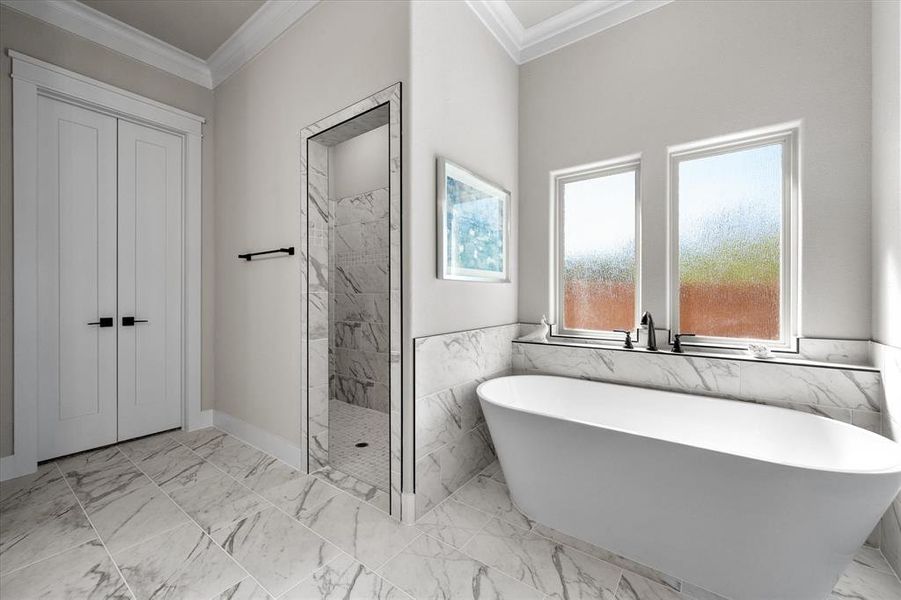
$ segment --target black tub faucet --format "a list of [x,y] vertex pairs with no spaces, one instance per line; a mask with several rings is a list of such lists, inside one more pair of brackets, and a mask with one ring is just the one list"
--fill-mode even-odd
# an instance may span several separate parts
[[641,315],[640,325],[646,327],[648,331],[646,348],[650,351],[657,351],[655,327],[653,318],[650,312],[646,311]]

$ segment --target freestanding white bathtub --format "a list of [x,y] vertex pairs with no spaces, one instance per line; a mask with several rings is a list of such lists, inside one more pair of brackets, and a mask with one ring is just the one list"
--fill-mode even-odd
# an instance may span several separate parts
[[526,515],[541,523],[735,600],[823,600],[901,488],[901,445],[849,424],[787,409],[656,390],[548,376],[510,376],[482,383],[477,391],[513,500]]

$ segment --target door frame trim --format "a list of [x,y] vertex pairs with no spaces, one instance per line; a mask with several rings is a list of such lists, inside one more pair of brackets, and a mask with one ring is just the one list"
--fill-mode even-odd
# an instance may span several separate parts
[[13,360],[14,364],[13,419],[14,453],[0,460],[0,481],[34,472],[37,467],[38,418],[37,301],[37,156],[38,96],[45,96],[68,102],[123,119],[166,130],[182,138],[184,167],[182,263],[182,423],[189,430],[211,425],[209,411],[201,412],[201,149],[204,118],[9,49],[12,61],[13,97],[13,281],[14,285]]

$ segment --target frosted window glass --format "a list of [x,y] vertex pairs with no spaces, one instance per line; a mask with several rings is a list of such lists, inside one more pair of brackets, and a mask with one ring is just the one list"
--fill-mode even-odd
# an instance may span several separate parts
[[678,166],[679,260],[679,319],[681,331],[705,336],[775,340],[780,338],[780,295],[781,235],[783,199],[782,144],[775,144],[706,157],[681,161]]
[[565,183],[563,189],[563,328],[571,330],[609,331],[615,329],[633,329],[635,320],[636,253],[635,248],[636,170]]

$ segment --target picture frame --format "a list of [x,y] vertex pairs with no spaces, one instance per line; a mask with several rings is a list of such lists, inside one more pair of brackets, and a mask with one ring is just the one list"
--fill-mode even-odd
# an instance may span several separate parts
[[504,188],[443,157],[437,157],[437,275],[439,279],[466,281],[503,283],[510,281],[511,193]]

